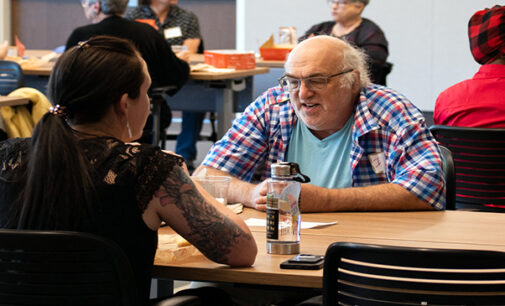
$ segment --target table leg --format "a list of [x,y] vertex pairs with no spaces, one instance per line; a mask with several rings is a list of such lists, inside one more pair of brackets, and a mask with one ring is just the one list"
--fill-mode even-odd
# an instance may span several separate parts
[[156,146],[159,145],[160,135],[160,119],[161,107],[160,102],[161,104],[161,99],[152,99],[151,104],[152,102],[152,117],[153,121],[152,126],[152,144]]
[[151,298],[156,298],[170,296],[174,294],[174,281],[171,279],[158,279],[154,278],[152,279],[151,292]]
[[225,135],[225,134],[231,126],[231,124],[234,118],[234,91],[232,88],[232,84],[233,80],[226,80],[226,86],[216,92],[216,107],[218,119],[217,129],[218,139]]

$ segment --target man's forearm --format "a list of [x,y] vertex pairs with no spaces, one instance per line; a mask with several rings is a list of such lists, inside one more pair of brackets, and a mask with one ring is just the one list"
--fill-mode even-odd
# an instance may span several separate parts
[[187,51],[191,54],[194,54],[198,52],[198,48],[201,40],[198,38],[189,38],[185,40],[184,39],[183,45],[187,47]]
[[300,207],[303,212],[347,211],[378,211],[401,210],[429,210],[433,209],[430,205],[402,187],[396,184],[391,183],[364,187],[356,187],[340,189],[329,189],[307,184],[302,184]]
[[251,207],[253,205],[252,201],[251,194],[255,187],[255,185],[240,180],[232,176],[227,172],[210,167],[204,166],[200,166],[194,171],[193,176],[205,175],[206,176],[227,176],[232,178],[229,189],[228,194],[228,203],[242,203],[247,206]]

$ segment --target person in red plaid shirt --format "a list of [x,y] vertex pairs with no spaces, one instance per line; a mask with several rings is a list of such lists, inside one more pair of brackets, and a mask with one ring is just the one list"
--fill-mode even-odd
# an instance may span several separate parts
[[[264,211],[266,200],[266,180],[269,176],[272,163],[286,161],[299,163],[301,172],[311,177],[311,183],[302,184],[300,207],[303,212],[445,209],[445,184],[439,148],[428,129],[420,112],[407,98],[392,89],[370,83],[363,53],[342,40],[328,36],[317,36],[308,39],[297,45],[289,55],[285,67],[285,74],[280,80],[281,85],[268,90],[248,107],[241,116],[235,120],[227,134],[212,147],[203,162],[194,175],[224,175],[233,177],[228,196],[228,203],[238,202]],[[265,165],[261,184],[250,184],[251,178],[260,165]]]
[[467,127],[500,128],[505,128],[505,6],[497,6],[490,9],[479,10],[469,20],[468,31],[471,52],[475,60],[482,65],[473,78],[454,85],[442,92],[437,99],[434,111],[434,124]]
[[370,20],[361,16],[365,7],[369,2],[369,0],[328,0],[327,2],[331,9],[332,21],[328,21],[317,24],[311,27],[303,36],[299,38],[300,41],[313,36],[320,35],[331,35],[342,39],[361,49],[367,54],[370,67],[370,71],[372,82],[376,84],[386,85],[386,77],[391,69],[391,64],[386,62],[388,55],[388,43],[382,30],[377,24]]

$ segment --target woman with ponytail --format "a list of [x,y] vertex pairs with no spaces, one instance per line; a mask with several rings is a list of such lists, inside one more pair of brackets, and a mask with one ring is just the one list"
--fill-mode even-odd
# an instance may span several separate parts
[[48,83],[48,95],[53,107],[36,125],[31,139],[18,138],[0,142],[0,228],[51,230],[70,230],[94,233],[114,240],[126,253],[134,270],[141,303],[146,304],[148,300],[152,266],[157,244],[157,230],[163,220],[210,259],[216,262],[236,266],[248,266],[254,262],[257,250],[255,242],[248,228],[242,220],[192,182],[181,157],[170,154],[157,147],[128,143],[140,137],[149,112],[149,99],[147,95],[151,81],[144,61],[131,43],[123,39],[106,36],[97,36],[65,52],[56,63]]

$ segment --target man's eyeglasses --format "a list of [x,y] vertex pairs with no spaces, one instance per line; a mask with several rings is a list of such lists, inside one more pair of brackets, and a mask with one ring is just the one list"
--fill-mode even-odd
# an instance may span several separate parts
[[286,91],[295,91],[299,89],[302,81],[305,82],[305,86],[310,90],[320,90],[326,88],[328,83],[331,78],[339,76],[350,72],[355,69],[349,69],[332,75],[326,76],[318,76],[303,78],[301,79],[295,78],[285,75],[278,79],[280,86]]

